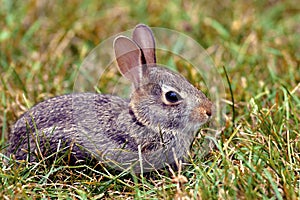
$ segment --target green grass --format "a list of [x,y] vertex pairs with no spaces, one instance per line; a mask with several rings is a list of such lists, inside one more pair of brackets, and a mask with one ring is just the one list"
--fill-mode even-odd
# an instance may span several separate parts
[[26,163],[5,165],[0,161],[0,199],[60,198],[65,199],[97,199],[101,198],[122,199],[127,198],[148,199],[152,198],[167,199],[183,197],[205,199],[296,199],[300,198],[300,58],[300,7],[298,1],[203,1],[197,2],[166,1],[162,4],[152,1],[142,1],[126,2],[112,1],[104,3],[89,0],[79,1],[33,1],[20,1],[0,0],[0,106],[1,148],[5,147],[10,127],[20,115],[36,103],[53,96],[72,92],[78,66],[92,49],[103,40],[115,34],[132,28],[139,23],[145,23],[150,26],[165,27],[187,34],[201,44],[208,52],[221,74],[224,83],[228,83],[223,68],[225,66],[232,92],[226,91],[226,103],[231,106],[234,97],[234,115],[232,107],[227,110],[225,127],[220,137],[215,142],[217,148],[205,157],[199,157],[197,152],[201,151],[199,140],[195,141],[192,151],[195,155],[189,166],[179,171],[164,171],[154,172],[148,177],[138,176],[123,172],[113,173],[100,166],[80,166],[72,167],[57,163],[50,166],[40,165],[30,165]]

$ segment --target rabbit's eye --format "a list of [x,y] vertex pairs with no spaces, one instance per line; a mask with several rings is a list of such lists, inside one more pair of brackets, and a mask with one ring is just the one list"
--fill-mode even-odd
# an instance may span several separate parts
[[180,101],[181,99],[182,101],[182,97],[177,93],[173,91],[170,91],[166,93],[165,96],[166,100],[170,102],[171,103],[176,103]]

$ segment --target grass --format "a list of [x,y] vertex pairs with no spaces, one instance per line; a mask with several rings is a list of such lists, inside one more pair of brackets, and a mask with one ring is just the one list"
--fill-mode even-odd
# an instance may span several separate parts
[[197,152],[201,151],[200,139],[195,141],[192,150],[194,156],[189,166],[178,171],[153,172],[149,177],[138,176],[123,172],[112,173],[99,166],[68,166],[61,163],[47,166],[42,163],[35,165],[24,163],[6,166],[0,161],[0,199],[9,199],[57,198],[66,199],[97,199],[101,198],[122,199],[127,198],[148,199],[152,198],[165,199],[177,198],[214,199],[300,199],[300,69],[299,65],[300,57],[300,7],[296,1],[204,1],[196,2],[167,1],[162,4],[155,1],[122,1],[97,2],[89,0],[75,1],[25,1],[1,0],[0,15],[1,19],[0,24],[0,105],[1,148],[5,148],[10,126],[24,112],[36,103],[53,96],[72,92],[77,70],[83,60],[96,45],[110,36],[132,28],[139,23],[145,23],[150,26],[165,27],[187,34],[201,44],[207,51],[221,74],[224,83],[227,84],[225,66],[232,94],[228,88],[225,101],[229,107],[234,105],[234,114],[232,108],[227,109],[225,127],[219,138],[215,140],[216,149],[205,157],[200,157]]

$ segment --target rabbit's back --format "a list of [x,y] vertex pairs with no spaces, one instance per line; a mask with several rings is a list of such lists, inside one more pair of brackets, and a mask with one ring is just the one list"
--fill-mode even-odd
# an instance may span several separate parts
[[[79,146],[92,151],[96,151],[97,146],[103,146],[103,144],[110,144],[113,146],[123,143],[127,136],[116,130],[118,126],[118,119],[123,111],[128,113],[128,100],[115,96],[90,93],[79,93],[77,94],[71,94],[55,97],[39,103],[22,115],[13,127],[10,134],[11,136],[9,141],[8,154],[14,153],[17,159],[25,159],[28,154],[28,150],[36,153],[38,149],[43,154],[48,154],[57,150],[59,142],[64,146],[71,146],[71,143],[75,143]],[[87,155],[81,155],[81,151],[76,147],[73,149],[79,158]],[[29,159],[33,160],[36,156],[33,156]],[[38,144],[39,148],[35,145]]]

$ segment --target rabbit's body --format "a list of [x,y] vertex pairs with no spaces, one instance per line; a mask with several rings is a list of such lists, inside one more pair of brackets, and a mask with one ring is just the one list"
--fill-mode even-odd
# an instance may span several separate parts
[[[133,38],[134,42],[127,38],[120,36],[115,42],[116,55],[121,73],[132,81],[135,89],[132,93],[130,100],[124,99],[116,96],[87,93],[70,94],[52,98],[38,104],[21,116],[12,129],[10,143],[8,150],[9,154],[15,153],[17,159],[26,159],[28,155],[28,149],[31,153],[30,161],[36,160],[36,155],[49,155],[63,148],[71,149],[71,156],[77,159],[83,159],[92,155],[99,160],[123,167],[127,167],[142,159],[144,169],[161,167],[166,163],[172,164],[177,159],[183,159],[187,154],[194,137],[194,133],[210,118],[212,104],[200,91],[195,88],[182,76],[162,67],[156,65],[154,42],[150,28],[140,24],[135,30]],[[140,170],[139,166],[135,168],[136,172]],[[144,36],[146,41],[141,41]]]
[[[42,102],[36,105],[29,111],[24,114],[15,124],[11,133],[12,137],[10,140],[12,144],[8,150],[10,152],[17,150],[15,153],[17,159],[26,159],[28,149],[32,152],[40,153],[37,148],[37,140],[42,152],[48,151],[47,154],[55,152],[58,147],[59,140],[69,146],[73,143],[77,144],[79,146],[93,146],[92,144],[96,142],[98,145],[110,143],[114,141],[114,136],[111,132],[117,129],[116,123],[116,119],[124,110],[124,108],[128,107],[128,101],[116,96],[104,95],[89,93],[79,93],[77,94],[71,94],[55,97]],[[78,158],[85,158],[80,151],[73,155]],[[100,137],[104,132],[111,137]],[[35,156],[31,154],[30,161],[34,160]],[[117,108],[113,110],[109,110],[106,108]],[[29,136],[29,147],[27,141]],[[112,141],[106,141],[110,138]],[[19,143],[21,139],[23,142]],[[94,149],[88,148],[92,151]]]

